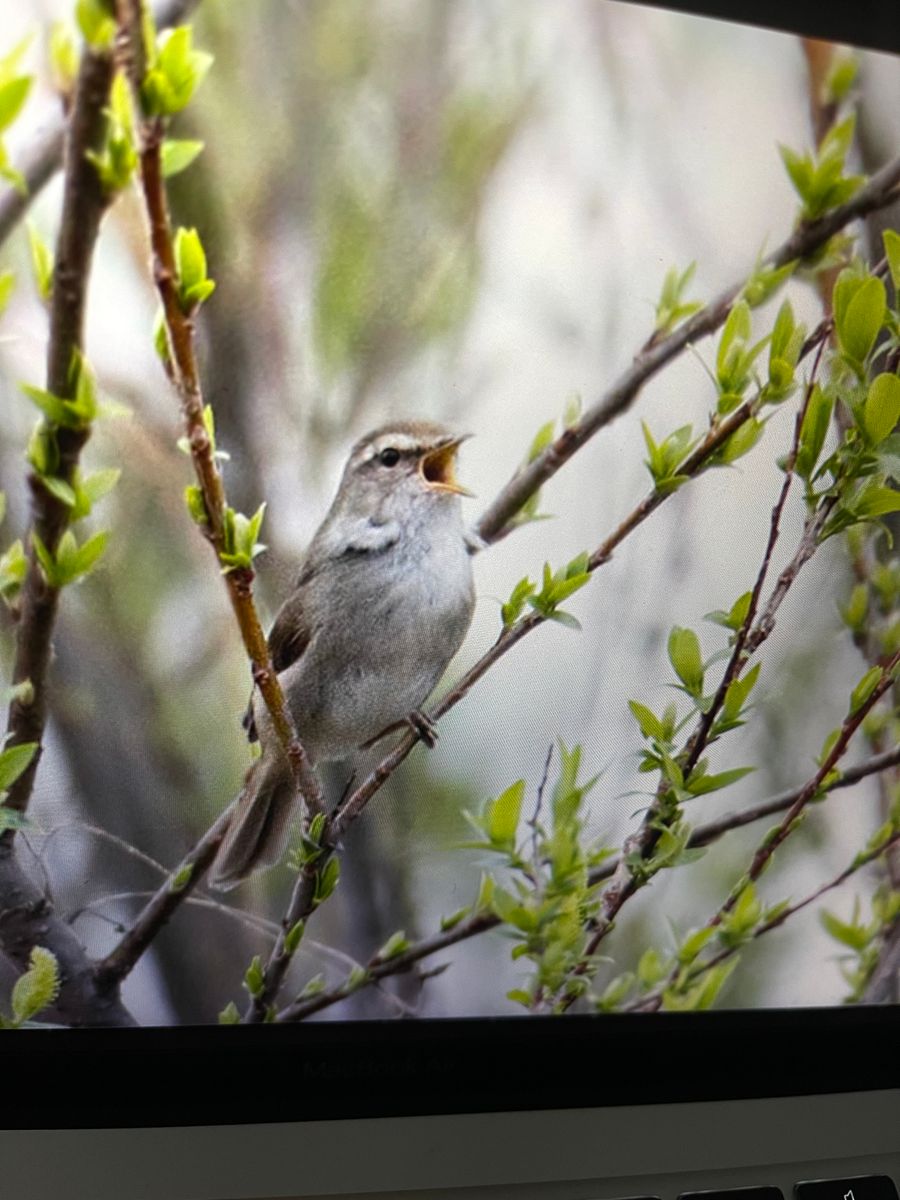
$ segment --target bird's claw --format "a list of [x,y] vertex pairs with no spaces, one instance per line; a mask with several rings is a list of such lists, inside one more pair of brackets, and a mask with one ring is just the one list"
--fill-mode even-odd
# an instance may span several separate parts
[[426,714],[419,710],[415,710],[406,717],[406,722],[412,730],[426,745],[429,749],[433,749],[436,745],[439,737],[436,725]]

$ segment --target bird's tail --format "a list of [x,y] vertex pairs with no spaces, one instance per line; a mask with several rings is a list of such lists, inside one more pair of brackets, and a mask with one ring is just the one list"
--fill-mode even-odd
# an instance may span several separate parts
[[285,852],[294,809],[295,787],[290,774],[283,763],[273,764],[264,755],[250,770],[236,805],[235,812],[225,837],[211,866],[209,878],[210,885],[217,890],[229,890],[257,869],[276,864]]

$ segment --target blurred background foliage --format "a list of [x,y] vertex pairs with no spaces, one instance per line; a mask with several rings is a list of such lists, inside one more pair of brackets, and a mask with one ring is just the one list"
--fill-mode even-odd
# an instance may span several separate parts
[[[256,0],[202,0],[194,19],[197,43],[215,53],[215,67],[175,134],[203,140],[205,152],[170,188],[177,222],[201,229],[217,291],[201,315],[202,365],[233,505],[248,512],[269,501],[258,587],[264,611],[274,612],[326,507],[350,442],[389,415],[427,415],[473,431],[461,472],[485,504],[522,459],[537,427],[560,414],[571,393],[594,396],[645,340],[665,268],[697,260],[694,294],[707,297],[751,268],[761,244],[789,230],[795,207],[775,146],[809,144],[805,60],[795,39],[598,0]],[[123,478],[101,514],[114,533],[105,568],[67,593],[56,639],[52,723],[34,806],[33,855],[91,951],[100,954],[160,875],[127,846],[169,866],[234,794],[250,758],[238,724],[250,683],[224,592],[181,501],[190,465],[176,449],[176,405],[152,349],[153,298],[139,205],[126,195],[107,220],[91,292],[88,350],[104,391],[132,411],[99,427],[86,456],[92,464],[122,466]],[[603,773],[592,795],[592,834],[618,843],[644,799],[634,794],[639,738],[625,701],[632,696],[654,705],[666,698],[663,642],[671,624],[692,625],[748,588],[761,552],[790,422],[782,413],[742,467],[684,489],[573,602],[585,633],[548,628],[513,654],[442,725],[438,749],[417,752],[348,837],[338,897],[320,912],[294,968],[297,989],[316,971],[338,979],[400,927],[412,938],[475,897],[479,857],[453,848],[465,835],[459,814],[523,775],[536,788],[549,744],[559,736],[585,747],[586,774]],[[835,612],[850,586],[840,548],[829,543],[799,585],[764,656],[762,717],[736,739],[726,766],[759,763],[754,776],[703,803],[702,820],[806,779],[823,734],[837,721],[859,663]],[[687,357],[650,386],[634,412],[607,431],[547,487],[542,507],[558,519],[531,526],[478,559],[479,612],[452,675],[476,659],[499,630],[498,604],[518,578],[594,545],[647,489],[638,416],[665,427],[703,419],[712,399],[701,365]],[[266,946],[291,880],[280,867],[226,901],[197,899],[169,926],[126,986],[126,1002],[143,1021],[210,1021],[234,997],[247,961]],[[22,453],[34,417],[17,384],[41,380],[46,317],[31,285],[24,231],[3,250],[19,281],[0,331],[0,487],[10,497],[3,544],[28,524]],[[329,1015],[509,1013],[516,973],[503,938],[489,936],[455,949],[452,969],[424,984],[412,977],[362,993]],[[708,913],[741,868],[759,833],[750,829],[693,866],[659,879],[624,915],[610,947],[613,974]],[[726,1003],[830,1003],[846,991],[813,914],[749,951],[725,996]],[[873,786],[835,798],[788,850],[770,885],[796,896],[838,868],[876,822]],[[898,144],[898,64],[870,53],[863,56],[859,102],[869,171]],[[32,101],[32,130],[54,103],[44,57],[51,20],[68,15],[63,0],[0,0],[4,44],[31,29],[44,91]],[[59,204],[58,181],[34,208],[35,225],[52,241]],[[818,318],[818,297],[798,283],[791,300],[811,324]],[[8,674],[13,628],[0,617],[0,666]],[[329,786],[339,795],[351,765],[329,771]],[[800,525],[799,509],[786,521],[785,556]],[[235,898],[260,917],[233,912]]]

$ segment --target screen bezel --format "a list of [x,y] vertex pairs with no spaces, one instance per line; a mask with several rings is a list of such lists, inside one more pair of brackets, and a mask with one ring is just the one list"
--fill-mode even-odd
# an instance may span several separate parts
[[[43,1030],[4,1039],[2,1060],[9,1085],[0,1094],[0,1129],[59,1129],[169,1127],[616,1106],[870,1091],[900,1087],[900,1058],[889,1049],[900,1044],[900,1006],[634,1015],[539,1017],[380,1022],[319,1022],[298,1026]],[[831,10],[808,0],[629,0],[659,8],[780,29],[900,54],[900,26],[876,0]]]
[[[366,1022],[315,1022],[305,1025],[33,1031],[3,1040],[5,1076],[17,1082],[0,1099],[0,1128],[124,1128],[258,1123],[636,1105],[868,1091],[900,1087],[900,1059],[888,1049],[900,1045],[900,1006],[584,1016]],[[77,1081],[78,1101],[73,1103],[72,1081]]]

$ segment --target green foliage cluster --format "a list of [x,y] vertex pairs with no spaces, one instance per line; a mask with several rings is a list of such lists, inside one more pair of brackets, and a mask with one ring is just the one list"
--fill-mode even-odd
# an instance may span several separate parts
[[25,183],[22,174],[12,166],[4,141],[4,135],[16,120],[25,104],[33,83],[33,76],[22,70],[22,63],[32,40],[27,37],[0,60],[0,178],[21,191],[25,192]]
[[[71,526],[89,516],[95,504],[114,488],[120,476],[120,469],[108,468],[86,475],[77,467],[68,479],[60,471],[61,464],[58,439],[60,430],[70,430],[88,434],[94,422],[103,412],[92,370],[82,355],[75,352],[70,367],[68,396],[59,396],[33,385],[22,384],[22,390],[43,414],[31,437],[27,457],[33,473],[47,492],[65,507],[68,525],[56,546],[46,546],[34,530],[31,535],[35,556],[50,587],[61,588],[88,574],[101,558],[108,541],[108,531],[98,531],[79,545]],[[3,594],[8,603],[15,600],[19,586],[24,582],[24,549],[16,542],[4,556],[7,566]]]
[[584,844],[585,798],[597,781],[579,782],[582,748],[568,749],[560,742],[558,775],[549,798],[549,815],[543,814],[544,784],[539,791],[535,814],[526,821],[522,816],[526,782],[519,780],[486,805],[480,814],[465,814],[478,839],[464,844],[500,859],[484,880],[479,901],[489,906],[513,941],[512,959],[530,965],[526,983],[509,993],[509,998],[532,1011],[560,1011],[588,992],[597,964],[589,952],[590,926],[598,911],[598,883],[590,881],[590,871],[604,862],[613,851],[599,844]]
[[540,587],[526,576],[516,584],[509,598],[501,607],[501,615],[504,629],[510,629],[521,618],[526,605],[545,619],[554,621],[576,630],[580,630],[580,624],[573,615],[559,608],[563,601],[590,582],[590,560],[588,552],[582,552],[563,567],[554,570],[549,563],[545,563]]
[[5,1016],[0,1012],[0,1029],[17,1029],[27,1025],[38,1015],[54,1003],[59,993],[60,985],[59,967],[56,957],[46,948],[35,946],[31,951],[28,969],[15,981],[11,998],[11,1016]]
[[[842,974],[850,989],[844,1003],[855,1003],[862,1000],[866,989],[880,961],[885,943],[900,921],[900,890],[892,889],[888,883],[883,883],[876,889],[871,901],[871,918],[867,921],[862,919],[859,898],[855,899],[850,919],[846,922],[829,910],[823,909],[820,914],[823,926],[830,935],[845,951],[841,959]],[[884,845],[900,831],[900,815],[895,815],[892,824],[879,831],[873,840],[875,853],[879,853]]]
[[802,202],[801,219],[809,221],[817,219],[829,210],[849,200],[865,181],[863,176],[846,174],[846,160],[855,133],[855,117],[851,115],[835,123],[822,140],[816,152],[801,154],[785,146],[781,146],[781,155],[791,181]]

